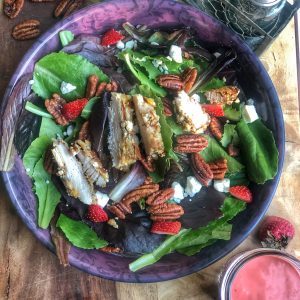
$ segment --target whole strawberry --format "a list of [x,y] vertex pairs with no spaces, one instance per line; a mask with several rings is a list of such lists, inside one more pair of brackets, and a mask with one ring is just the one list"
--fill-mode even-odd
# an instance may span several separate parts
[[81,99],[78,99],[71,102],[69,102],[63,105],[62,112],[63,116],[69,121],[72,121],[76,119],[81,113],[85,105],[87,104],[88,100],[85,98]]
[[108,220],[108,216],[107,214],[99,205],[95,204],[91,204],[90,206],[89,204],[88,211],[86,217],[89,220],[93,222],[105,222]]
[[259,229],[258,236],[263,246],[264,247],[278,249],[280,250],[288,245],[289,240],[293,238],[295,233],[294,226],[287,220],[283,218],[275,216],[267,216],[261,225]]

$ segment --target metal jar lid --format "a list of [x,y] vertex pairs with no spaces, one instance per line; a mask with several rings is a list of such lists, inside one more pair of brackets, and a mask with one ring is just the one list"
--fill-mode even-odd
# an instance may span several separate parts
[[281,2],[285,0],[251,0],[251,2],[255,5],[263,7],[268,7],[277,5]]

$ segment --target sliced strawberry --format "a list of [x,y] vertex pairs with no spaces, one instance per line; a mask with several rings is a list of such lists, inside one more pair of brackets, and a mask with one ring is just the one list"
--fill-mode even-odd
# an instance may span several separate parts
[[74,101],[64,104],[62,109],[62,113],[65,118],[69,121],[75,120],[81,113],[85,105],[87,104],[88,100],[89,99],[84,98],[82,99],[78,99]]
[[101,40],[101,45],[103,46],[107,46],[115,44],[119,41],[123,39],[124,37],[121,33],[113,29],[108,30],[103,36]]
[[216,117],[223,117],[224,115],[224,113],[223,106],[218,104],[202,104],[201,106],[204,111],[210,115]]
[[151,229],[151,233],[160,234],[176,235],[180,230],[181,228],[181,223],[177,221],[166,222],[160,221],[162,222],[153,222]]
[[234,187],[230,187],[229,192],[231,195],[235,197],[248,203],[252,202],[252,194],[250,190],[247,186],[232,186]]
[[91,204],[88,208],[88,211],[86,217],[89,220],[93,222],[105,222],[108,220],[108,216],[107,214],[99,205],[95,204]]

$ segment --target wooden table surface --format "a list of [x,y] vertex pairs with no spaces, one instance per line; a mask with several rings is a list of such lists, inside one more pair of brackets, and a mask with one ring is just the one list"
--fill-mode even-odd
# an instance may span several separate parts
[[[45,248],[41,244],[31,233],[20,220],[10,202],[1,183],[0,190],[0,299],[98,299],[105,300],[118,299],[122,300],[189,299],[217,299],[217,283],[218,275],[224,263],[232,254],[202,271],[180,279],[155,284],[135,284],[117,283],[92,276],[71,267],[63,268],[59,263],[57,258]],[[287,218],[293,222],[296,228],[296,236],[289,246],[288,251],[300,259],[300,179],[300,147],[299,112],[294,24],[292,21],[274,43],[261,58],[269,73],[275,85],[279,95],[285,119],[286,139],[286,155],[284,169],[276,195],[267,214],[276,214]],[[0,97],[1,100],[6,86],[18,63],[25,52],[31,45],[33,41],[17,42],[11,38],[10,31],[13,25],[26,18],[38,18],[43,23],[41,27],[43,31],[56,22],[51,16],[55,3],[40,3],[34,4],[27,1],[23,12],[14,20],[9,20],[0,12]],[[253,234],[233,252],[234,253],[259,246]],[[0,6],[2,10],[2,0],[0,0]]]

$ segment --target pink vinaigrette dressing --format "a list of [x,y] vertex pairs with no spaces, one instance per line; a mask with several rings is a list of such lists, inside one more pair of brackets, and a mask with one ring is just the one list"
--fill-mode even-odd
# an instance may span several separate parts
[[300,300],[300,274],[294,265],[283,258],[273,255],[261,255],[263,256],[256,257],[244,264],[242,268],[238,271],[233,280],[231,287],[231,300]]

